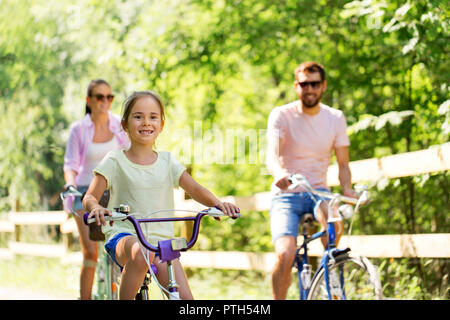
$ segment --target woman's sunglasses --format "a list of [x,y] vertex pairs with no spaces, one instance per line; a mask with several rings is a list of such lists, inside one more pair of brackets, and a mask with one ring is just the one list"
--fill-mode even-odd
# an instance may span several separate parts
[[105,98],[108,102],[112,102],[114,98],[114,95],[108,95],[106,96],[102,94],[95,94],[97,95],[93,95],[96,99],[98,101],[105,101]]

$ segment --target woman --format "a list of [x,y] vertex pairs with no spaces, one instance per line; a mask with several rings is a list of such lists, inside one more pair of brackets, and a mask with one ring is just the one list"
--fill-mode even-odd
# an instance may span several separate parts
[[[86,102],[86,114],[84,118],[72,124],[64,158],[64,175],[66,186],[73,185],[82,193],[86,191],[93,177],[93,170],[109,151],[129,147],[129,141],[125,132],[121,129],[120,118],[109,111],[114,97],[109,84],[105,80],[99,79],[90,81],[87,91]],[[72,207],[80,215],[75,217],[80,237],[80,242],[83,260],[80,277],[80,296],[82,300],[90,299],[98,255],[97,244],[89,238],[89,229],[83,222],[81,217],[85,210],[82,205],[80,197],[65,202],[66,210]]]

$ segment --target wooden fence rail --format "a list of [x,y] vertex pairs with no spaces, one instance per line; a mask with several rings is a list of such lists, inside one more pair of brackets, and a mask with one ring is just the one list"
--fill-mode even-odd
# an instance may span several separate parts
[[[7,220],[0,220],[0,240],[8,234],[13,235],[14,241],[5,239],[6,247],[0,248],[0,258],[11,258],[16,254],[52,257],[59,257],[63,263],[81,263],[81,253],[69,250],[72,240],[77,233],[75,222],[65,211],[51,211],[47,212],[10,212]],[[340,243],[341,247],[349,246],[355,252],[368,257],[381,258],[417,257],[426,258],[450,258],[450,233],[438,234],[343,236]],[[352,182],[359,182],[376,181],[382,178],[392,178],[450,170],[450,142],[423,150],[379,158],[351,162]],[[274,253],[189,251],[182,256],[184,265],[189,267],[234,269],[270,271],[275,260]],[[59,225],[63,238],[63,244],[46,244],[26,243],[21,241],[21,228],[26,225]],[[270,195],[267,191],[250,196],[238,197],[225,197],[220,200],[234,203],[240,207],[245,216],[245,211],[265,211],[270,209]],[[204,207],[191,200],[184,200],[184,193],[177,191],[175,195],[176,208],[200,210]],[[328,182],[330,186],[338,185],[337,172],[337,166],[331,165],[328,172]],[[322,252],[320,241],[311,243],[309,253],[313,256],[319,256]]]
[[[442,234],[420,234],[353,236],[343,236],[340,243],[340,247],[351,247],[352,251],[368,257],[377,258],[397,258],[404,257],[411,258],[415,257],[428,258],[450,258],[450,233]],[[226,252],[208,251],[188,251],[182,255],[182,262],[187,267],[251,270],[268,271],[272,269],[275,259],[274,253],[241,252],[233,251]],[[81,253],[69,249],[69,240],[61,244],[41,244],[21,242],[16,234],[15,241],[8,241],[7,248],[0,248],[0,258],[12,258],[15,254],[60,258],[62,263],[81,263]],[[26,225],[59,225],[61,231],[66,238],[69,234],[76,237],[77,230],[73,219],[61,211],[54,212],[18,213],[10,213],[9,220],[0,222],[0,233],[14,233],[17,228]],[[309,250],[310,256],[320,256],[323,249],[319,240],[310,244]]]

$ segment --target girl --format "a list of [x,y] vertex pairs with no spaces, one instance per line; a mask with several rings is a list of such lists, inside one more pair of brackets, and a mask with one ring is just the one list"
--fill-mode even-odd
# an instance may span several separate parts
[[[170,209],[174,207],[173,200],[173,188],[180,186],[195,200],[206,206],[216,206],[229,216],[236,217],[240,210],[234,204],[219,201],[210,191],[200,185],[186,172],[185,168],[168,152],[154,150],[155,140],[163,129],[165,120],[163,104],[157,94],[151,91],[134,92],[125,102],[121,125],[128,135],[132,146],[127,150],[113,151],[106,156],[94,171],[95,176],[82,203],[90,213],[89,217],[95,217],[97,224],[101,225],[108,240],[104,246],[116,263],[123,267],[120,289],[120,299],[134,299],[148,269],[148,266],[141,252],[140,246],[133,227],[128,221],[117,221],[112,225],[106,223],[104,216],[110,213],[110,209],[122,203],[128,204],[133,212],[145,213],[163,209]],[[156,246],[158,240],[173,238],[173,223],[150,223],[148,227],[150,235],[149,241]],[[180,286],[179,290],[181,299],[194,299],[180,261],[173,261],[175,276]],[[168,279],[166,263],[160,263],[158,258],[151,252],[149,257],[157,267],[158,281],[167,285]],[[110,190],[109,210],[101,206],[98,201],[105,189]]]
[[[72,185],[82,193],[86,191],[93,177],[92,171],[109,151],[117,149],[127,148],[129,144],[128,138],[120,127],[120,117],[113,114],[109,111],[114,98],[109,83],[102,79],[97,79],[90,82],[87,89],[85,112],[84,118],[72,124],[64,158],[64,169],[65,187]],[[66,211],[71,212],[71,207],[80,216],[74,215],[78,229],[83,257],[80,275],[80,300],[90,299],[97,260],[97,242],[90,240],[88,228],[79,217],[85,212],[79,196],[74,199],[69,197],[64,204]]]

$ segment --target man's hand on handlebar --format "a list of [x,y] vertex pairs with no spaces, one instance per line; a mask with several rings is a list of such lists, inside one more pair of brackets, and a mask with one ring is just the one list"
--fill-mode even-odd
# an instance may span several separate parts
[[350,186],[349,188],[345,188],[345,190],[343,187],[343,193],[341,193],[345,196],[358,199],[359,197],[359,196]]
[[275,183],[276,186],[282,190],[284,190],[288,188],[291,184],[290,179],[289,181],[290,176],[286,176]]

